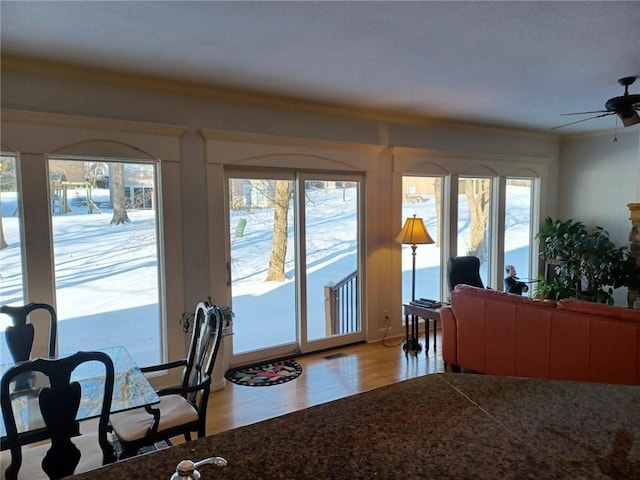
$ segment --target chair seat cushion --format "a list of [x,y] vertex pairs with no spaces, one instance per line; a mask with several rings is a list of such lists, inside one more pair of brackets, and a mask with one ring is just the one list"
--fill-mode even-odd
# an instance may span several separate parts
[[[42,469],[42,461],[51,445],[50,443],[46,443],[36,446],[26,445],[22,447],[22,464],[18,473],[18,480],[48,480],[49,478]],[[75,474],[89,471],[103,466],[103,453],[99,446],[97,433],[85,434],[73,438],[72,440],[81,453],[80,461],[75,470]],[[2,472],[1,479],[5,478],[5,470],[11,462],[11,454],[10,450],[5,450],[1,452],[0,461]]]
[[[158,431],[159,432],[181,425],[197,421],[199,416],[197,411],[192,404],[180,395],[167,395],[161,397],[160,403],[152,406],[152,408],[159,408],[161,412],[160,421]],[[148,432],[154,417],[142,408],[138,408],[132,410],[111,415],[110,420],[114,432],[125,442],[135,441],[145,437]]]

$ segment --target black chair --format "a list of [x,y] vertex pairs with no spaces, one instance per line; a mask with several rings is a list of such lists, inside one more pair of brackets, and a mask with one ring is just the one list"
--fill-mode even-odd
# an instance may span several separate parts
[[474,256],[460,256],[458,257],[450,257],[447,264],[447,270],[448,282],[450,291],[454,290],[455,285],[460,284],[465,284],[481,288],[485,288],[480,276],[480,260]]
[[34,323],[28,322],[29,315],[36,310],[44,310],[48,312],[49,316],[49,331],[48,348],[47,357],[55,357],[55,348],[57,333],[57,316],[55,310],[51,305],[43,303],[30,303],[23,306],[15,306],[3,305],[0,309],[0,313],[6,314],[12,318],[13,324],[12,326],[7,327],[5,334],[8,348],[15,363],[30,359],[33,347],[35,335]]
[[[19,363],[11,367],[3,376],[0,382],[0,403],[6,428],[9,450],[2,452],[2,466],[8,465],[4,475],[7,480],[48,478],[57,479],[94,469],[116,460],[112,445],[108,439],[108,423],[114,386],[114,367],[111,358],[104,352],[79,352],[73,355],[57,359],[39,358]],[[92,395],[98,387],[103,396],[99,416],[97,432],[83,435],[79,434],[76,418],[82,395],[82,385],[69,379],[73,370],[87,362],[101,362],[104,366],[104,375],[99,382],[91,385]],[[17,410],[24,399],[28,401],[36,397],[38,402],[30,402],[32,408],[38,405],[51,442],[42,445],[23,448],[22,436],[18,431],[13,404],[15,400]],[[16,390],[16,379],[27,374],[34,374],[39,380],[46,378],[42,385],[36,385],[25,391]]]
[[205,436],[207,406],[213,368],[222,337],[223,315],[220,308],[207,302],[200,302],[195,310],[192,335],[187,358],[164,364],[141,368],[143,372],[159,371],[174,368],[183,368],[181,386],[163,389],[157,392],[161,400],[158,404],[111,415],[110,421],[112,430],[122,447],[121,459],[136,454],[143,447],[152,445],[161,440],[168,440],[172,437],[183,435],[186,441],[191,441],[191,432],[197,432],[198,438]]

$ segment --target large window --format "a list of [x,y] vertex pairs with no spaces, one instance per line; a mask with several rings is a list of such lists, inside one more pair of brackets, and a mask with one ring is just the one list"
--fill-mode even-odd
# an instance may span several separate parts
[[[161,337],[161,288],[159,260],[157,193],[157,166],[152,163],[121,162],[59,157],[47,161],[48,194],[40,197],[46,204],[37,206],[50,214],[50,241],[41,245],[52,245],[52,266],[39,261],[25,274],[36,279],[54,278],[53,299],[47,298],[47,291],[34,282],[28,301],[54,303],[58,317],[58,350],[60,354],[119,345],[125,346],[141,365],[160,363],[163,357]],[[19,305],[25,303],[26,283],[23,279],[22,268],[25,250],[20,238],[20,215],[16,158],[3,156],[2,189],[0,198],[2,213],[0,236],[6,246],[0,250],[2,272],[0,304]],[[10,323],[9,317],[2,316],[2,333]],[[11,361],[2,348],[2,361]],[[23,177],[22,182],[30,182],[33,178]],[[32,259],[39,255],[32,252]]]
[[490,236],[491,194],[492,196],[491,179],[487,178],[461,177],[458,183],[458,233],[457,256],[477,256],[480,260],[480,275],[485,285],[490,285],[489,278],[489,266],[491,262]]
[[[54,257],[56,302],[59,326],[59,353],[122,345],[143,365],[160,363],[160,303],[157,228],[157,211],[150,207],[156,204],[151,198],[156,190],[156,165],[127,162],[109,162],[58,159],[49,161],[49,172],[51,180],[52,230]],[[147,197],[126,195],[136,190],[140,184],[144,185]]]
[[532,234],[532,191],[533,183],[532,179],[506,178],[504,237],[504,265],[513,265],[516,269],[519,277],[525,281],[530,281],[530,265]]
[[[505,190],[497,188],[499,177],[466,176],[452,177],[458,183],[451,185],[446,176],[404,175],[402,179],[402,222],[414,215],[423,218],[425,226],[436,243],[416,246],[415,298],[447,299],[448,291],[445,268],[449,256],[477,256],[480,260],[480,275],[486,287],[503,290],[504,265],[514,265],[521,280],[530,281],[535,274],[532,266],[533,226],[533,204],[535,179],[525,177],[504,177]],[[402,245],[402,301],[411,300],[412,284],[412,250],[410,245]],[[504,198],[498,198],[501,191]]]
[[[18,164],[15,156],[3,155],[0,159],[0,305],[9,304],[18,305],[24,303],[23,256],[23,243],[21,237],[21,221],[20,194],[18,186]],[[3,335],[5,330],[11,323],[11,317],[4,315],[0,315],[0,331]],[[11,360],[4,348],[4,340],[0,339],[2,346],[0,350],[0,362],[5,363]]]
[[[441,299],[441,243],[442,221],[442,178],[429,176],[403,176],[402,221],[414,215],[423,219],[426,228],[435,243],[418,245],[416,251],[415,294],[416,298]],[[412,269],[413,262],[412,249],[410,245],[402,245],[402,298],[405,302],[411,300],[412,290]]]

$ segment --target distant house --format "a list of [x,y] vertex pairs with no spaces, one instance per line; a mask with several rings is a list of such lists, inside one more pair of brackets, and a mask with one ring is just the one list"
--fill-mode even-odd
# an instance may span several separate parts
[[[73,201],[85,204],[91,199],[93,189],[110,189],[109,178],[110,163],[70,160],[50,160],[49,164],[50,172],[50,185],[52,213],[69,213],[68,201]],[[154,166],[141,164],[125,164],[125,200],[128,208],[145,209],[154,209]],[[110,204],[100,206],[110,208]],[[75,194],[70,194],[70,190],[74,190]]]

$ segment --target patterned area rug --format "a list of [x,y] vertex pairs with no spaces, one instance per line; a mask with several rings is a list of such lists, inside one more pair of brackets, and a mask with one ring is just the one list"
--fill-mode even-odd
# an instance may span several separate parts
[[295,379],[302,373],[302,367],[294,360],[283,361],[236,368],[228,370],[225,375],[226,379],[238,385],[251,386],[269,386],[282,384]]

